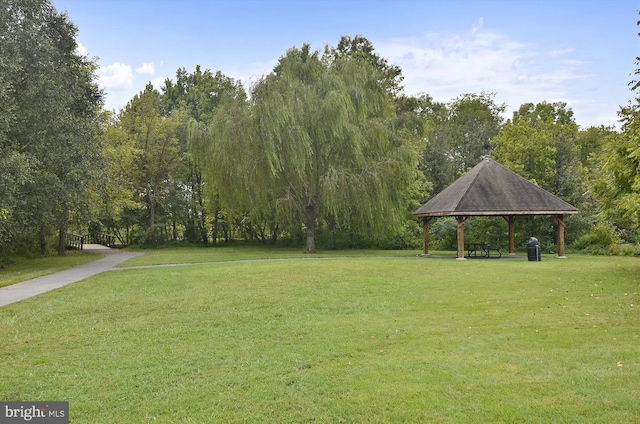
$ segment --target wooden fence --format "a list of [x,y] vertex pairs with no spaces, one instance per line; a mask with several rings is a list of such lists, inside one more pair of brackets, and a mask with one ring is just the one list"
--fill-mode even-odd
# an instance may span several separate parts
[[70,233],[66,233],[66,248],[68,249],[72,249],[83,250],[84,240],[84,236],[79,235]]
[[71,233],[66,233],[66,249],[72,249],[83,250],[84,244],[99,244],[110,248],[121,247],[125,246],[117,241],[119,241],[117,237],[113,235],[104,233],[97,233],[85,235],[79,235]]

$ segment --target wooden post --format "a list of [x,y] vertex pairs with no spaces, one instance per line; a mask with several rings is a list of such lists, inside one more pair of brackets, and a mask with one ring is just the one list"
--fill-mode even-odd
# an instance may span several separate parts
[[508,232],[509,242],[508,240],[509,245],[508,249],[509,253],[507,253],[511,256],[515,255],[515,239],[514,241],[515,236],[515,232],[514,227],[516,217],[515,215],[512,215],[508,216]]
[[456,217],[458,225],[458,233],[457,231],[458,237],[457,260],[465,260],[464,235],[464,223],[467,217],[460,216]]
[[429,255],[428,246],[428,223],[431,218],[427,216],[423,217],[423,255]]
[[558,251],[558,258],[566,258],[564,250],[565,246],[564,233],[564,226],[565,228],[564,220],[564,216],[561,214],[555,216],[558,223],[557,245]]

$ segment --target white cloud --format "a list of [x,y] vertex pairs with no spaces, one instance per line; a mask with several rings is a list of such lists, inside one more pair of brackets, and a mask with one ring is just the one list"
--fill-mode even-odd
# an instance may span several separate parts
[[556,57],[565,55],[573,52],[575,50],[572,48],[567,48],[563,49],[556,49],[549,52],[549,53],[552,57]]
[[143,63],[142,67],[136,68],[136,72],[140,74],[145,74],[154,75],[155,73],[155,67],[154,63]]
[[77,44],[76,53],[81,56],[86,56],[88,55],[88,51],[85,46],[80,43]]
[[111,65],[100,67],[97,72],[99,85],[102,89],[115,91],[122,90],[127,90],[133,88],[133,73],[130,65],[116,62]]
[[150,81],[153,86],[156,90],[160,90],[160,88],[164,86],[165,80],[168,78],[164,77],[159,77]]
[[572,48],[567,48],[544,51],[529,43],[517,41],[505,34],[485,27],[482,18],[463,33],[426,33],[416,37],[376,41],[375,46],[380,55],[403,70],[405,91],[410,95],[428,93],[437,101],[447,102],[465,93],[496,92],[496,103],[506,103],[508,108],[507,117],[523,103],[566,101],[570,97],[569,85],[574,86],[584,80],[596,76],[590,73],[586,63],[571,59]]
[[475,35],[482,27],[484,24],[484,18],[482,17],[473,25],[472,26],[471,33]]
[[408,92],[425,92],[440,98],[445,97],[450,99],[464,93],[483,91],[496,91],[507,83],[518,80],[524,73],[522,68],[535,59],[524,44],[514,42],[499,34],[474,27],[469,34],[459,35],[453,34],[445,35],[428,33],[419,38],[398,40],[377,45],[383,57],[388,58],[390,62],[400,66],[405,77],[405,85]]
[[225,71],[225,75],[236,80],[241,82],[247,93],[249,93],[253,85],[264,76],[270,73],[277,64],[279,59],[275,58],[271,60],[262,62],[252,62],[243,67],[241,70],[237,69],[230,69]]

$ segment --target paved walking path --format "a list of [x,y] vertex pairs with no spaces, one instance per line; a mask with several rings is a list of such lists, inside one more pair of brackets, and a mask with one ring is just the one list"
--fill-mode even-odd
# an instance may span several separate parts
[[112,270],[113,267],[134,257],[143,254],[136,252],[125,252],[99,245],[90,245],[84,245],[84,250],[94,253],[105,254],[105,258],[90,262],[67,270],[0,288],[0,307],[43,293],[106,271]]

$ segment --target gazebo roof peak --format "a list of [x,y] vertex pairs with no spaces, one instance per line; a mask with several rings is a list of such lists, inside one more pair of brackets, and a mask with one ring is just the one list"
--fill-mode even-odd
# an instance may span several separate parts
[[412,214],[417,217],[442,216],[486,216],[578,214],[578,209],[554,195],[532,183],[528,180],[488,157],[484,157],[477,165],[423,205]]

